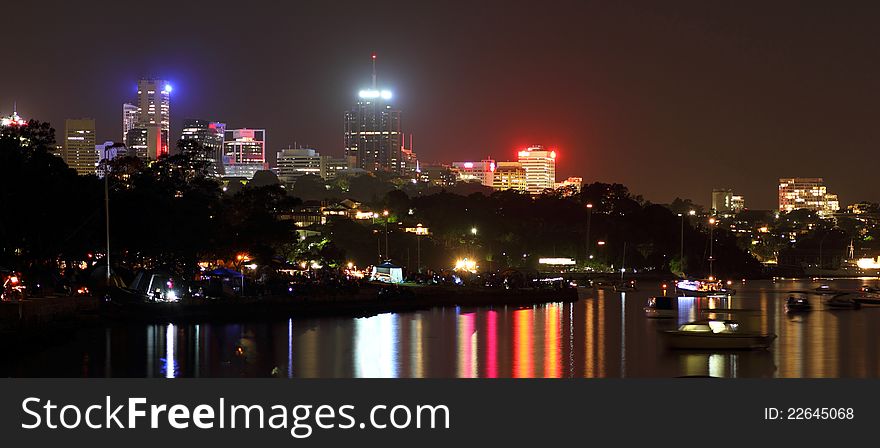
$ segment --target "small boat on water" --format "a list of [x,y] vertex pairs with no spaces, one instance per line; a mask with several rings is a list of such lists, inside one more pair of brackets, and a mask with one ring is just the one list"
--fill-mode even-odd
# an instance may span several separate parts
[[675,283],[676,290],[685,296],[723,296],[734,295],[736,291],[729,286],[733,283],[728,281],[726,285],[721,281],[711,277],[709,279],[697,280],[680,280]]
[[815,292],[818,292],[824,294],[836,293],[836,291],[831,288],[830,285],[826,284],[822,284],[814,289]]
[[741,330],[739,324],[732,320],[703,320],[683,324],[676,330],[666,330],[661,332],[661,336],[669,348],[677,349],[741,350],[767,349],[777,336],[773,334],[766,334]]
[[809,301],[805,297],[793,296],[789,296],[786,301],[785,308],[788,313],[793,313],[810,311],[812,307]]
[[635,284],[635,280],[630,280],[632,281],[615,284],[612,289],[616,292],[625,292],[636,291],[637,289]]
[[661,296],[649,298],[644,308],[645,315],[649,318],[673,318],[677,316],[677,305],[673,297]]
[[853,299],[858,303],[862,305],[875,306],[880,306],[880,294],[876,293],[867,292],[860,294],[858,298]]
[[875,287],[868,285],[863,285],[860,289],[861,292],[870,293],[880,293],[880,288]]
[[845,297],[845,295],[836,295],[825,302],[826,306],[831,309],[859,309],[862,305],[854,299],[850,297]]

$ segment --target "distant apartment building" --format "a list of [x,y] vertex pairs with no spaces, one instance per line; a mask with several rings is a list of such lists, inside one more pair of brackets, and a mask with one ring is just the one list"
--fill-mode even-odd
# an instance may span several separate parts
[[523,192],[527,192],[526,174],[525,170],[520,162],[501,161],[497,162],[493,178],[493,188],[500,191],[509,190],[513,190]]
[[243,129],[226,130],[224,134],[223,151],[223,159],[224,177],[242,177],[250,180],[257,171],[267,169],[265,154],[266,134],[265,129]]
[[799,209],[805,209],[813,211],[822,217],[827,217],[839,210],[839,202],[837,194],[829,194],[823,178],[779,178],[779,211],[788,212]]
[[80,175],[93,175],[97,174],[98,154],[96,147],[95,124],[95,120],[90,118],[84,118],[80,119],[65,119],[65,136],[62,157],[69,167],[73,169]]
[[526,175],[527,191],[531,194],[535,195],[543,193],[546,189],[553,189],[555,186],[555,177],[556,151],[547,149],[540,145],[535,145],[518,152],[518,161],[521,163]]
[[733,190],[729,189],[713,189],[712,194],[712,209],[716,214],[727,215],[739,213],[745,209],[745,201],[744,196],[734,194]]
[[493,187],[494,174],[496,167],[496,162],[491,159],[485,159],[478,162],[466,161],[452,162],[452,166],[456,175],[456,180],[462,182],[478,182],[487,187]]

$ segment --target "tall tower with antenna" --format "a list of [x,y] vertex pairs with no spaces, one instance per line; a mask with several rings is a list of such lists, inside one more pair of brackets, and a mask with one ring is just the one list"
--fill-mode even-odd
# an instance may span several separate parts
[[389,172],[401,175],[403,168],[401,157],[401,149],[403,145],[403,134],[401,128],[401,112],[391,107],[392,94],[391,90],[379,88],[376,68],[377,56],[375,51],[371,55],[372,73],[371,88],[359,90],[356,105],[344,113],[344,140],[345,156],[352,156],[356,158],[356,166],[370,172]]

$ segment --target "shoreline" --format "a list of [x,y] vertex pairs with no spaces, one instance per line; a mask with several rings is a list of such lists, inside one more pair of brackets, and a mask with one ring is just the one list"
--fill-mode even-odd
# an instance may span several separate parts
[[365,317],[392,312],[410,312],[440,307],[454,307],[532,306],[545,303],[578,301],[577,288],[508,290],[493,288],[416,286],[400,288],[406,295],[392,298],[378,297],[379,287],[371,285],[361,288],[356,294],[313,294],[305,296],[265,296],[256,298],[197,299],[171,303],[118,303],[102,304],[98,297],[59,297],[31,298],[24,301],[0,304],[0,335],[17,339],[36,337],[41,340],[52,334],[74,331],[83,327],[131,322],[146,323],[164,323],[227,322],[239,320],[260,320],[295,317]]

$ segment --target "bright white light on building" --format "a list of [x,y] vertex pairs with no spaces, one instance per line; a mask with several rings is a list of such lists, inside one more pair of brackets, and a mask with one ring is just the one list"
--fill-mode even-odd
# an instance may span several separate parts
[[539,264],[554,265],[575,265],[575,260],[571,258],[539,258]]
[[166,93],[170,93],[172,90],[172,86],[170,84],[166,84],[164,88],[164,90]]
[[386,100],[390,100],[393,96],[391,90],[383,90],[368,89],[364,90],[360,90],[358,94],[360,98],[365,99],[373,99],[380,98]]
[[857,266],[862,269],[880,269],[880,264],[877,259],[869,258],[862,258],[857,260]]

